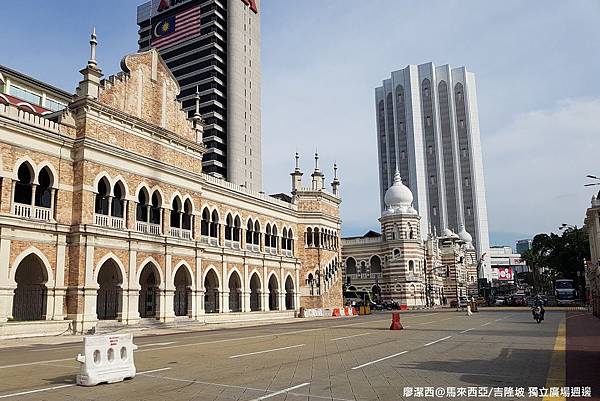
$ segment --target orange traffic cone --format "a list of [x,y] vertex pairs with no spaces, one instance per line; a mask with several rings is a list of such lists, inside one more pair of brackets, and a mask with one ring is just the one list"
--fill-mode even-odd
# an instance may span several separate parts
[[392,324],[391,322],[390,330],[401,330],[404,328],[403,327],[400,321],[400,313],[396,312],[395,312],[393,313],[392,314]]

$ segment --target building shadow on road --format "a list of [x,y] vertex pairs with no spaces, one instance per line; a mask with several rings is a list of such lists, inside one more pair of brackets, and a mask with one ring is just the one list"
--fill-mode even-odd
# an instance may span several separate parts
[[549,350],[508,348],[503,348],[497,357],[493,359],[470,359],[466,358],[444,359],[440,354],[440,359],[414,363],[394,364],[394,367],[400,370],[407,369],[413,371],[431,372],[431,375],[423,375],[424,379],[435,385],[435,378],[440,377],[440,385],[442,386],[449,381],[438,375],[440,372],[452,375],[466,386],[503,387],[522,387],[526,388],[535,386],[542,387],[546,384],[548,367],[549,367],[553,351]]

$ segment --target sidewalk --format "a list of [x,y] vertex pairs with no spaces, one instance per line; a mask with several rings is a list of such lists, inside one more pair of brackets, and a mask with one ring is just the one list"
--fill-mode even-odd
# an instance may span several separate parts
[[[129,326],[125,325],[113,332],[101,333],[103,335],[129,333],[133,333],[136,338],[155,336],[163,336],[186,333],[207,332],[248,327],[259,327],[269,325],[280,325],[307,321],[341,319],[351,319],[356,317],[351,316],[349,317],[325,317],[303,318],[280,318],[272,320],[262,320],[222,323],[198,324],[198,322],[192,322],[189,324],[182,324],[176,327],[168,326],[162,327],[133,325]],[[0,349],[24,347],[35,345],[50,345],[69,344],[82,342],[83,335],[64,334],[62,335],[0,339]]]
[[573,312],[567,314],[566,321],[566,373],[567,385],[570,387],[592,387],[592,398],[584,398],[587,400],[593,400],[600,401],[600,319],[592,316],[590,313],[579,313]]

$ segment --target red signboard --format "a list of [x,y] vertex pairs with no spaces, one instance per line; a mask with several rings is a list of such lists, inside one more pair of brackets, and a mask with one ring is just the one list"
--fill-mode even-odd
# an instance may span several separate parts
[[500,281],[512,281],[514,278],[513,269],[510,267],[501,267],[503,268],[498,268],[498,277]]

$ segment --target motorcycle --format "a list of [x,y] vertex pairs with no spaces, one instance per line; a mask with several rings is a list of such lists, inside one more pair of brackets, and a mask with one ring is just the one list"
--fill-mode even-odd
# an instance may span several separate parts
[[543,320],[542,313],[542,309],[540,306],[536,306],[532,308],[533,317],[535,321],[539,324]]

